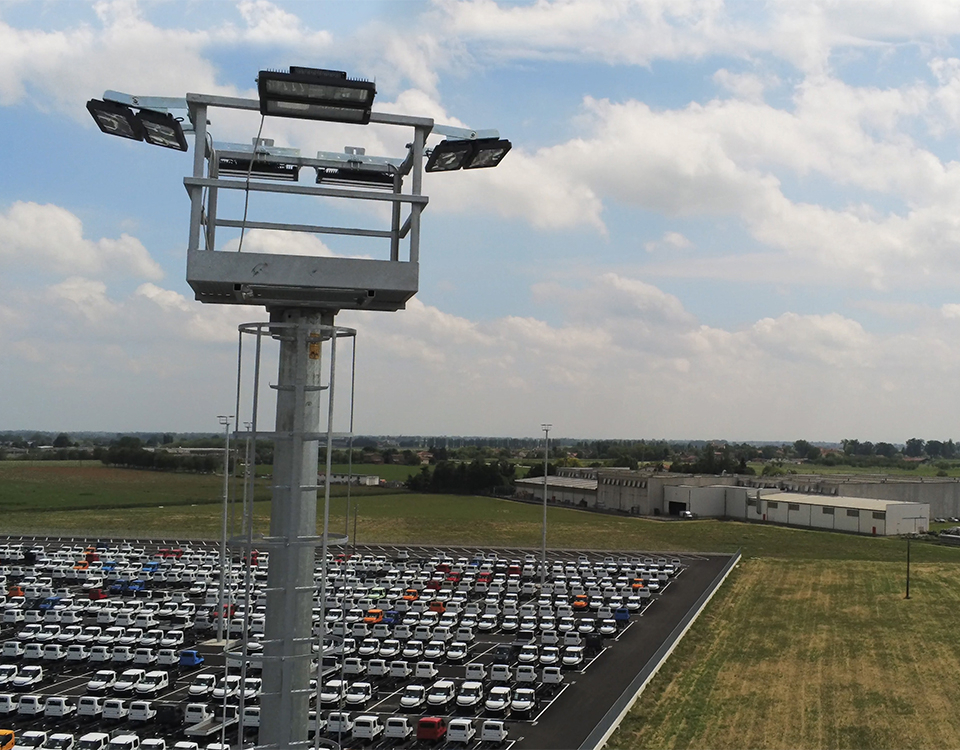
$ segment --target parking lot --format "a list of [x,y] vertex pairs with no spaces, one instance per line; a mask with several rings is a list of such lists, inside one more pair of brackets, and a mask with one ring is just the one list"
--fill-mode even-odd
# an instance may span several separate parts
[[[319,684],[310,723],[345,746],[386,747],[422,746],[548,748],[578,747],[724,565],[725,557],[551,551],[545,571],[530,550],[366,547],[330,554],[324,613],[326,632],[321,659],[319,581],[314,624]],[[262,646],[267,553],[252,554],[249,568],[236,554],[224,580],[229,619],[224,626],[236,640],[246,638],[253,660],[242,673],[237,665],[224,667],[220,650],[205,644],[214,636],[219,587],[219,551],[204,543],[13,539],[0,546],[0,561],[6,592],[0,661],[0,728],[13,728],[20,739],[26,731],[67,734],[56,747],[67,747],[86,733],[135,734],[149,747],[216,747],[222,739],[236,748],[242,716],[245,747],[257,743],[259,688],[257,655]],[[97,671],[121,673],[132,668],[131,687],[94,681]],[[37,684],[13,685],[13,670],[21,681],[38,666],[44,674]],[[245,576],[249,573],[251,596],[244,602]],[[78,717],[81,708],[95,715]],[[106,719],[107,707],[118,717]]]

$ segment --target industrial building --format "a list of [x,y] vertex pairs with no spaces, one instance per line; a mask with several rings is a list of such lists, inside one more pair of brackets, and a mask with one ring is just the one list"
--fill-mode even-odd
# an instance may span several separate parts
[[930,509],[927,504],[890,500],[840,496],[827,496],[753,488],[724,486],[700,487],[674,486],[665,488],[665,501],[672,512],[687,510],[704,517],[718,517],[879,536],[889,536],[927,531],[929,527]]
[[[840,494],[839,490],[854,486],[861,492],[871,484],[803,483],[765,481],[766,478],[735,476],[698,476],[617,469],[560,469],[558,476],[547,476],[547,498],[550,503],[635,515],[658,516],[679,516],[684,510],[703,517],[727,518],[880,536],[924,532],[928,529],[931,511],[929,503],[886,497],[868,497]],[[516,481],[518,496],[530,499],[542,499],[544,480],[538,477]],[[919,494],[914,488],[906,496]]]

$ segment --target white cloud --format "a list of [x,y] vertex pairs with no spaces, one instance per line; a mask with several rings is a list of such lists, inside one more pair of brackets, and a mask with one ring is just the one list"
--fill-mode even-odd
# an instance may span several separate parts
[[668,248],[672,250],[681,250],[691,248],[694,244],[681,233],[674,231],[669,231],[664,233],[660,240],[647,242],[643,247],[649,252],[654,252],[663,248]]
[[43,205],[17,201],[5,212],[0,213],[0,263],[9,268],[23,269],[28,268],[41,269],[54,277],[78,274],[103,274],[111,276],[125,275],[149,279],[160,279],[164,273],[139,240],[124,233],[118,239],[104,238],[94,241],[84,238],[82,222],[76,215],[61,207],[50,204]]
[[77,277],[73,277],[50,287],[49,291],[54,301],[62,303],[65,308],[85,318],[87,322],[95,324],[105,320],[118,312],[118,306],[108,299],[106,293],[107,289],[106,284],[100,281]]

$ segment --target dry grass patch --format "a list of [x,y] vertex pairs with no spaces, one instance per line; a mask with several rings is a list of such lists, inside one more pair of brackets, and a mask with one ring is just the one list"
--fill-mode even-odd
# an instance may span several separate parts
[[611,748],[936,748],[956,746],[960,730],[960,645],[955,636],[955,612],[960,600],[960,566],[927,564],[916,567],[911,600],[903,600],[903,565],[872,562],[794,562],[757,559],[742,563],[642,696],[611,741]]

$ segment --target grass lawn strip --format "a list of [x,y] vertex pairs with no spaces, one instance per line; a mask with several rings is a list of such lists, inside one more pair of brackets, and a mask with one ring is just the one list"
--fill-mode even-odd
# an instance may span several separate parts
[[960,648],[953,626],[960,597],[960,567],[925,563],[917,568],[911,601],[903,600],[903,566],[869,562],[783,561],[752,559],[741,564],[646,690],[607,746],[614,748],[955,748],[960,727],[960,685],[954,677],[960,673]]

